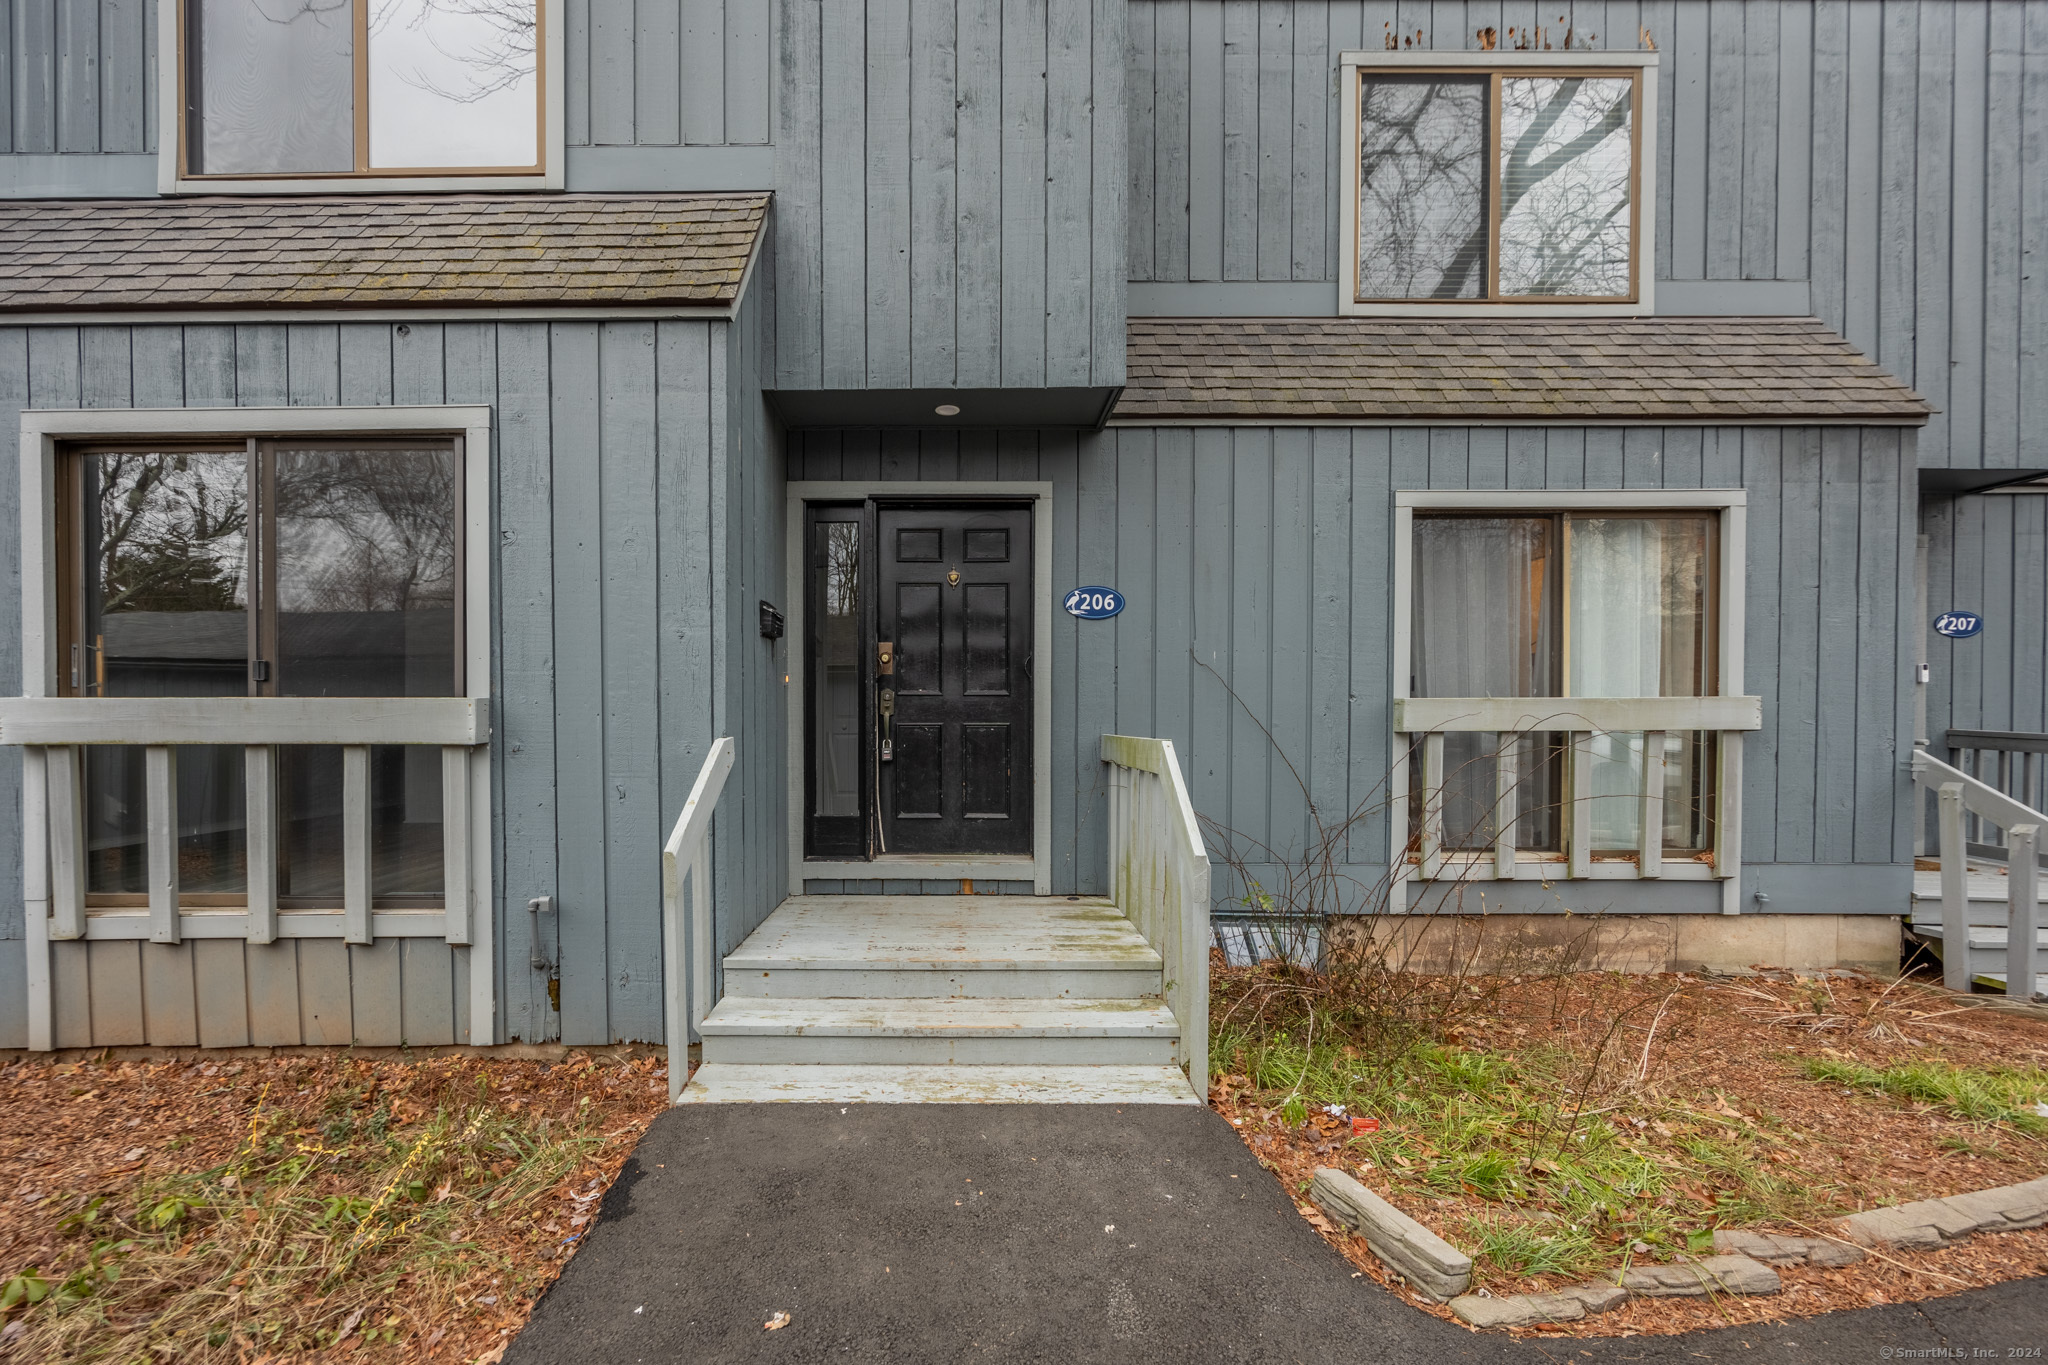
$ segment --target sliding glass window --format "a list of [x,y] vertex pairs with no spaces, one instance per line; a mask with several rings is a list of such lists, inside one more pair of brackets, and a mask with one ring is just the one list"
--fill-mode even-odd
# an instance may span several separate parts
[[1574,71],[1359,69],[1357,91],[1355,302],[1626,302],[1639,294],[1642,79],[1640,70],[1608,67]]
[[537,174],[542,170],[541,0],[182,0],[184,173],[192,177]]
[[[1497,820],[1512,819],[1516,848],[1534,853],[1562,853],[1571,729],[1571,698],[1702,697],[1716,693],[1718,517],[1701,513],[1601,514],[1419,514],[1414,518],[1410,696],[1556,698],[1557,729],[1516,734],[1502,747],[1490,733],[1452,731],[1444,735],[1443,847],[1477,851],[1494,847]],[[1646,735],[1595,732],[1590,739],[1591,801],[1575,814],[1595,855],[1639,849]],[[1713,735],[1705,731],[1672,731],[1662,736],[1664,847],[1677,858],[1700,856],[1712,848]],[[1501,802],[1500,762],[1511,763],[1509,803]]]
[[[463,693],[460,452],[448,441],[323,444],[257,441],[230,448],[84,449],[66,451],[60,481],[60,617],[66,694],[86,697],[276,696],[381,697],[457,696]],[[381,745],[371,750],[372,882],[377,904],[437,905],[442,892],[441,759],[436,749]],[[248,886],[243,750],[234,746],[180,746],[177,755],[180,886],[186,904],[242,904]],[[342,751],[331,746],[287,746],[279,750],[279,897],[284,908],[338,907],[341,894]],[[86,752],[87,894],[98,905],[138,904],[147,899],[142,748],[96,745]]]

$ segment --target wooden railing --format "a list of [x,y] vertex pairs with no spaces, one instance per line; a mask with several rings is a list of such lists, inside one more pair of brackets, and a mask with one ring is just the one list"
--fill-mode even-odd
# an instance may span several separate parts
[[[1401,757],[1394,786],[1396,838],[1406,841],[1407,763],[1419,760],[1422,800],[1413,873],[1422,878],[1494,879],[1574,877],[1735,877],[1739,864],[1742,733],[1761,728],[1761,700],[1755,696],[1629,698],[1397,698],[1394,703],[1394,727],[1402,752],[1412,747],[1416,758]],[[1453,732],[1482,734],[1481,751],[1495,757],[1525,733],[1561,733],[1569,752],[1564,803],[1567,814],[1587,812],[1593,799],[1593,736],[1605,733],[1644,734],[1638,849],[1626,860],[1596,862],[1585,818],[1562,821],[1563,861],[1522,861],[1518,854],[1514,821],[1516,776],[1509,763],[1497,762],[1494,845],[1478,857],[1452,858],[1445,849],[1443,810],[1445,735]],[[1667,863],[1663,858],[1665,734],[1671,731],[1705,731],[1716,735],[1716,809],[1711,863]]]
[[[474,944],[479,864],[477,836],[489,812],[477,806],[479,778],[471,757],[489,740],[489,703],[482,698],[22,698],[0,698],[0,742],[24,747],[24,826],[29,848],[25,893],[32,912],[45,914],[49,939],[140,939],[175,944],[186,938],[242,938],[261,945],[285,937],[338,937],[349,944],[368,944],[380,937],[438,937],[457,945]],[[372,911],[370,748],[386,744],[441,749],[444,909]],[[177,751],[200,744],[244,749],[247,891],[245,908],[197,908],[180,903]],[[295,746],[337,746],[341,749],[343,885],[338,907],[279,912],[276,871],[278,842],[277,751]],[[144,749],[147,908],[88,911],[84,760],[87,747],[128,746]]]
[[[2048,733],[1951,729],[1945,735],[1954,768],[2034,810],[2048,806]],[[1974,814],[1966,812],[1966,842],[1979,852],[1996,857],[2005,857],[2006,843],[2002,829]]]
[[1913,751],[1913,778],[1919,787],[1935,792],[1938,804],[1944,982],[1949,989],[1967,993],[1972,984],[1968,884],[1968,842],[1965,823],[1972,820],[1997,828],[2009,857],[2006,883],[2008,910],[2005,963],[2006,993],[2029,1000],[2035,991],[2037,946],[2040,924],[2038,855],[2041,830],[2048,816],[1975,777],[1932,756],[1923,749]]
[[1112,899],[1162,959],[1165,998],[1180,1030],[1180,1062],[1196,1092],[1206,1098],[1210,927],[1210,863],[1172,741],[1105,734],[1100,755],[1109,768],[1109,883]]
[[724,736],[713,744],[662,852],[665,1039],[669,1048],[668,1069],[670,1103],[678,1098],[688,1075],[688,1046],[712,1004],[713,890],[709,834],[717,802],[735,758],[735,740]]

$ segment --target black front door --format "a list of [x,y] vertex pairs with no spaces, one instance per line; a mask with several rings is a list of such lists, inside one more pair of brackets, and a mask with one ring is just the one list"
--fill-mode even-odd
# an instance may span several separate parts
[[876,640],[893,648],[892,672],[876,674],[879,759],[879,852],[946,855],[1029,854],[1032,846],[1032,513],[1028,505],[884,504],[876,506],[877,575]]
[[979,502],[915,503],[872,501],[864,504],[813,505],[806,519],[806,785],[805,854],[812,859],[845,860],[892,854],[959,856],[1032,852],[1033,514],[1030,504]]

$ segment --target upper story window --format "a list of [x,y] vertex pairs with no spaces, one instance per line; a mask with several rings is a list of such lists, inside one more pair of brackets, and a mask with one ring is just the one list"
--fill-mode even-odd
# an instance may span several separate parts
[[1344,66],[1350,129],[1343,312],[1504,312],[1551,304],[1574,311],[1635,312],[1647,310],[1652,175],[1645,112],[1654,109],[1652,53],[1403,53],[1347,55]]
[[547,0],[179,0],[174,15],[181,127],[175,180],[257,179],[273,190],[277,181],[457,177],[463,180],[532,181],[547,177],[549,156]]

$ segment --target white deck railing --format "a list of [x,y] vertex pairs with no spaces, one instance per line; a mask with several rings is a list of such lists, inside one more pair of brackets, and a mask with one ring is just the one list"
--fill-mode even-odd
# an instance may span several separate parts
[[[1628,698],[1397,698],[1393,705],[1398,757],[1392,791],[1397,864],[1420,879],[1450,878],[1455,880],[1589,878],[1732,879],[1739,871],[1742,734],[1761,727],[1761,700],[1755,696]],[[1643,733],[1638,848],[1627,858],[1594,858],[1588,818],[1562,820],[1562,852],[1549,857],[1533,856],[1516,848],[1516,780],[1513,764],[1497,761],[1493,846],[1482,851],[1447,849],[1444,827],[1445,735],[1478,732],[1483,752],[1491,759],[1531,732],[1563,733],[1568,754],[1565,810],[1584,813],[1593,809],[1594,736],[1604,733]],[[1716,804],[1711,862],[1668,861],[1663,857],[1665,734],[1670,731],[1706,731],[1715,734]],[[1416,845],[1411,848],[1407,809],[1409,762],[1418,762],[1421,799]]]
[[[489,702],[481,698],[18,698],[0,698],[0,743],[23,746],[25,834],[29,851],[26,897],[32,912],[44,911],[50,940],[140,939],[173,945],[187,938],[241,938],[260,945],[291,937],[337,937],[350,944],[368,944],[381,937],[439,937],[458,945],[473,944],[481,859],[477,848],[487,824],[488,774],[471,763],[489,739]],[[444,909],[372,910],[370,748],[385,745],[440,747],[442,755]],[[244,749],[247,888],[245,908],[208,908],[182,904],[179,874],[178,749],[202,745]],[[296,746],[340,746],[342,756],[343,886],[338,906],[280,911],[276,875],[278,839],[277,750]],[[141,747],[143,751],[148,907],[87,908],[84,754],[88,746]]]
[[713,916],[711,852],[708,837],[716,805],[735,758],[735,740],[727,736],[716,741],[705,761],[662,852],[664,1002],[670,1103],[677,1101],[688,1075],[688,1047],[710,1007],[712,990]]
[[1206,1097],[1210,927],[1210,863],[1172,742],[1162,739],[1104,735],[1100,757],[1109,767],[1109,883],[1112,899],[1162,959],[1165,999],[1180,1029],[1180,1061],[1197,1093]]
[[2035,955],[2040,925],[2038,850],[2041,830],[2048,816],[1918,748],[1911,758],[1915,783],[1937,794],[1938,815],[1944,986],[1966,993],[1972,985],[1968,885],[1968,843],[1966,824],[1970,816],[2001,830],[2008,859],[2007,891],[2008,911],[2005,972],[2007,994],[2030,1000],[2036,986]]

